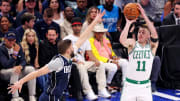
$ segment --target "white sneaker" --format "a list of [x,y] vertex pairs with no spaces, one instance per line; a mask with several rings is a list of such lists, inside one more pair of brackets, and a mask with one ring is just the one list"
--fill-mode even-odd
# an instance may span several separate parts
[[94,100],[98,99],[98,96],[93,93],[95,92],[90,91],[92,92],[89,92],[86,96],[87,99],[91,101]]
[[10,100],[12,101],[24,101],[24,99],[20,97],[15,97]]
[[36,97],[34,96],[29,96],[29,101],[36,101]]
[[103,89],[99,91],[98,90],[98,95],[101,97],[108,98],[112,97],[111,96],[107,90],[106,89],[105,87],[104,89]]

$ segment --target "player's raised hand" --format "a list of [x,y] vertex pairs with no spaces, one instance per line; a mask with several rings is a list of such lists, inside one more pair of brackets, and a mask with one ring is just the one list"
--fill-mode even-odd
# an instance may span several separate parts
[[99,23],[103,21],[102,17],[103,17],[105,13],[105,9],[102,13],[100,9],[100,12],[97,13],[97,15],[94,20]]
[[12,85],[9,87],[8,88],[9,92],[7,93],[11,93],[13,94],[17,91],[15,90],[19,90],[20,93],[22,88],[22,84],[19,80],[18,82],[14,83],[14,85]]
[[126,23],[131,25],[132,23],[136,22],[137,18],[133,20],[130,20],[125,17],[126,21]]
[[138,3],[137,2],[138,8],[143,18],[147,15],[146,14],[144,10],[140,4]]

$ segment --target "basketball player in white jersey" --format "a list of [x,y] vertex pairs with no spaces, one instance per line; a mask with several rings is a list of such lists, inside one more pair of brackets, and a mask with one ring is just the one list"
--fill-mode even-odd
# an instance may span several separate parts
[[152,101],[152,97],[150,80],[149,80],[151,72],[153,60],[155,54],[158,46],[158,37],[157,32],[155,28],[151,22],[146,15],[144,10],[138,3],[138,8],[140,12],[146,23],[145,25],[140,26],[139,30],[138,31],[138,39],[137,41],[133,39],[127,38],[129,29],[132,23],[136,21],[134,20],[128,20],[126,17],[126,24],[121,34],[120,39],[121,44],[127,48],[128,48],[129,60],[128,68],[126,70],[126,77],[123,88],[121,97],[121,101]]

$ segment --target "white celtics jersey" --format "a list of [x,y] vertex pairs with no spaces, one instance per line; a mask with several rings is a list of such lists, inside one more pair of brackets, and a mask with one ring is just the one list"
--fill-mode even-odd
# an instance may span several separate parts
[[129,62],[127,70],[126,75],[127,78],[139,81],[147,80],[151,77],[150,76],[152,68],[153,58],[154,60],[154,55],[152,53],[150,44],[146,44],[143,48],[136,40],[136,43],[134,48],[129,54]]

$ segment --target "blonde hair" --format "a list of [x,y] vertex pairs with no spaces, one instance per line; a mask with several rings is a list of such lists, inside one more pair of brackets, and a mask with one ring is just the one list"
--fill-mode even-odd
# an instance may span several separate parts
[[[27,40],[27,36],[30,32],[34,33],[35,37],[35,41],[34,44],[35,42],[35,47],[37,51],[38,54],[38,52],[39,44],[37,36],[35,31],[33,30],[35,29],[26,29],[23,36],[21,44],[23,51],[25,55],[26,62],[29,63],[30,63],[29,49],[28,43]],[[36,55],[37,55],[37,54],[36,53]]]
[[86,20],[88,23],[89,24],[94,20],[90,18],[91,11],[94,9],[96,9],[96,11],[100,11],[99,10],[96,6],[93,6],[89,8],[86,16]]

